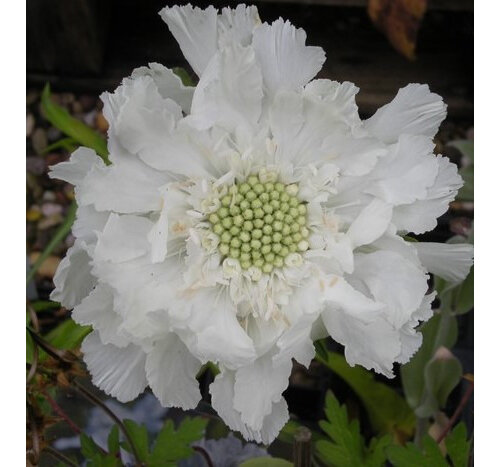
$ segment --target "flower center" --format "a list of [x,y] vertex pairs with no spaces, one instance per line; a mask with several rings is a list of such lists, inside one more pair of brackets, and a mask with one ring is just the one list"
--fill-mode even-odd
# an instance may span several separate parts
[[253,266],[265,273],[270,273],[275,268],[282,268],[285,264],[291,266],[302,260],[300,253],[308,250],[307,207],[297,196],[299,190],[296,184],[286,185],[278,181],[261,182],[258,176],[252,174],[243,182],[230,186],[225,195],[220,198],[220,207],[208,217],[212,230],[219,238],[218,250],[224,258],[231,258],[239,261],[241,268],[247,270]]

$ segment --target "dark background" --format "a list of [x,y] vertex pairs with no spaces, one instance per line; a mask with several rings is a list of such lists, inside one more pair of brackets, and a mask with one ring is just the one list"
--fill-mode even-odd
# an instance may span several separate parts
[[[361,89],[357,100],[362,114],[370,114],[382,104],[390,100],[399,88],[411,82],[428,83],[432,90],[442,95],[449,106],[449,117],[471,120],[473,105],[473,0],[428,0],[428,9],[418,35],[416,61],[410,61],[394,50],[383,34],[374,27],[367,13],[367,0],[293,0],[289,2],[268,0],[256,2],[262,20],[270,22],[281,16],[307,31],[308,44],[322,46],[328,58],[319,76],[340,81],[352,81]],[[164,0],[29,0],[27,4],[27,87],[38,88],[49,81],[55,90],[63,91],[100,93],[104,90],[111,90],[136,67],[154,60],[168,66],[186,66],[179,48],[157,12],[167,4],[186,3]],[[240,3],[225,1],[194,1],[193,4],[204,7],[210,4],[221,7]]]

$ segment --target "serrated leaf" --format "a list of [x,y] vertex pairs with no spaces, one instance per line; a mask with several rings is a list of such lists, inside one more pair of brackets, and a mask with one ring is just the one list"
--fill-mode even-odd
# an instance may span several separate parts
[[203,438],[204,433],[208,420],[198,417],[191,418],[189,417],[184,419],[176,430],[172,420],[167,420],[161,431],[158,435],[150,456],[148,465],[161,467],[167,463],[174,463],[180,460],[190,457],[194,452],[191,446],[192,443]]
[[[139,458],[142,462],[146,462],[148,458],[149,454],[149,441],[147,429],[144,425],[139,425],[134,421],[126,418],[123,422],[128,433],[133,442],[137,452]],[[126,440],[122,446],[129,452],[133,452],[132,448]]]
[[467,440],[467,430],[464,423],[460,422],[448,435],[445,439],[445,443],[448,454],[453,464],[453,467],[467,467],[469,459],[470,449],[471,442]]
[[82,326],[76,323],[70,318],[68,318],[51,331],[45,336],[45,340],[57,348],[62,349],[69,350],[77,348],[85,337],[91,332],[92,328],[89,326]]
[[348,383],[361,400],[367,411],[373,429],[378,433],[390,433],[407,438],[412,434],[415,423],[415,416],[404,398],[387,385],[376,381],[372,373],[359,366],[352,367],[348,365],[344,357],[338,353],[327,352],[327,359],[322,358],[319,353],[316,358],[337,374]]
[[82,145],[93,149],[102,157],[105,162],[109,164],[107,145],[105,139],[97,132],[82,122],[73,117],[62,107],[53,102],[50,96],[50,87],[47,83],[42,93],[41,100],[42,111],[49,122],[65,134],[72,138]]
[[108,451],[110,454],[115,455],[119,452],[120,446],[119,434],[119,430],[117,425],[114,425],[110,431],[107,441]]
[[364,442],[359,431],[359,424],[356,420],[349,422],[347,415],[347,411],[345,406],[341,406],[331,391],[327,391],[325,402],[325,413],[327,421],[323,420],[319,423],[321,428],[329,437],[332,441],[318,441],[315,446],[322,459],[325,459],[339,467],[351,467],[362,466]]
[[392,444],[393,440],[391,435],[386,435],[381,438],[373,438],[370,443],[368,453],[366,457],[365,462],[366,467],[380,467],[384,466],[387,458],[385,451],[386,447]]
[[438,312],[427,322],[422,326],[421,331],[423,335],[423,342],[420,348],[408,363],[401,367],[401,374],[403,387],[406,399],[410,407],[417,411],[420,406],[425,403],[426,394],[425,369],[426,365],[433,357],[439,347],[443,346],[447,348],[452,348],[456,341],[458,333],[457,321],[455,317],[446,312]]
[[442,455],[438,445],[429,435],[424,435],[422,442],[423,447],[421,451],[414,443],[408,443],[404,446],[391,445],[386,448],[386,453],[390,462],[396,467],[449,467],[448,464]]
[[286,460],[280,458],[262,457],[257,457],[259,458],[249,459],[238,465],[238,467],[293,467],[292,463]]
[[80,439],[81,451],[83,456],[88,459],[92,459],[92,458],[100,453],[100,449],[93,439],[87,435],[83,431],[80,435]]
[[86,463],[87,467],[118,467],[122,465],[116,457],[109,455],[98,454]]

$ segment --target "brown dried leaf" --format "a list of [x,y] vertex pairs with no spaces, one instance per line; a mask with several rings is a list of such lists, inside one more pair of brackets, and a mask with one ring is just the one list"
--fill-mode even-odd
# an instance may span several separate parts
[[415,60],[415,54],[417,35],[421,22],[427,8],[427,0],[369,0],[368,5],[368,13],[373,22],[386,36],[395,49],[406,57],[411,60]]

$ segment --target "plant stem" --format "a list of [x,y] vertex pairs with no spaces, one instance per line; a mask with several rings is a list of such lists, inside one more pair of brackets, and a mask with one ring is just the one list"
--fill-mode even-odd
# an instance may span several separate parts
[[75,433],[79,435],[81,433],[81,429],[76,425],[64,411],[50,395],[45,391],[43,391],[43,395],[51,406],[55,413],[65,420],[68,425]]
[[455,423],[461,413],[465,407],[473,392],[474,386],[473,382],[469,381],[469,385],[467,389],[455,411],[449,421],[447,425],[436,441],[438,444],[444,439]]
[[78,381],[74,380],[72,382],[80,394],[84,396],[88,400],[95,405],[101,408],[118,426],[127,440],[130,447],[138,465],[143,465],[139,457],[138,452],[133,440],[127,430],[124,424],[101,400],[89,391],[82,385]]
[[44,450],[55,458],[62,462],[66,465],[72,467],[78,467],[78,464],[74,462],[70,459],[61,453],[50,446],[45,446]]
[[294,467],[311,467],[311,441],[312,435],[310,430],[304,426],[300,426],[297,430],[294,436],[293,453]]
[[199,453],[204,459],[208,467],[214,467],[214,465],[209,455],[206,450],[199,446],[192,446],[193,450]]
[[41,265],[64,238],[68,235],[70,231],[76,215],[76,210],[77,206],[75,201],[73,201],[68,211],[66,218],[54,235],[49,243],[45,248],[38,258],[27,273],[27,278],[26,283],[28,284],[34,277],[37,271]]

